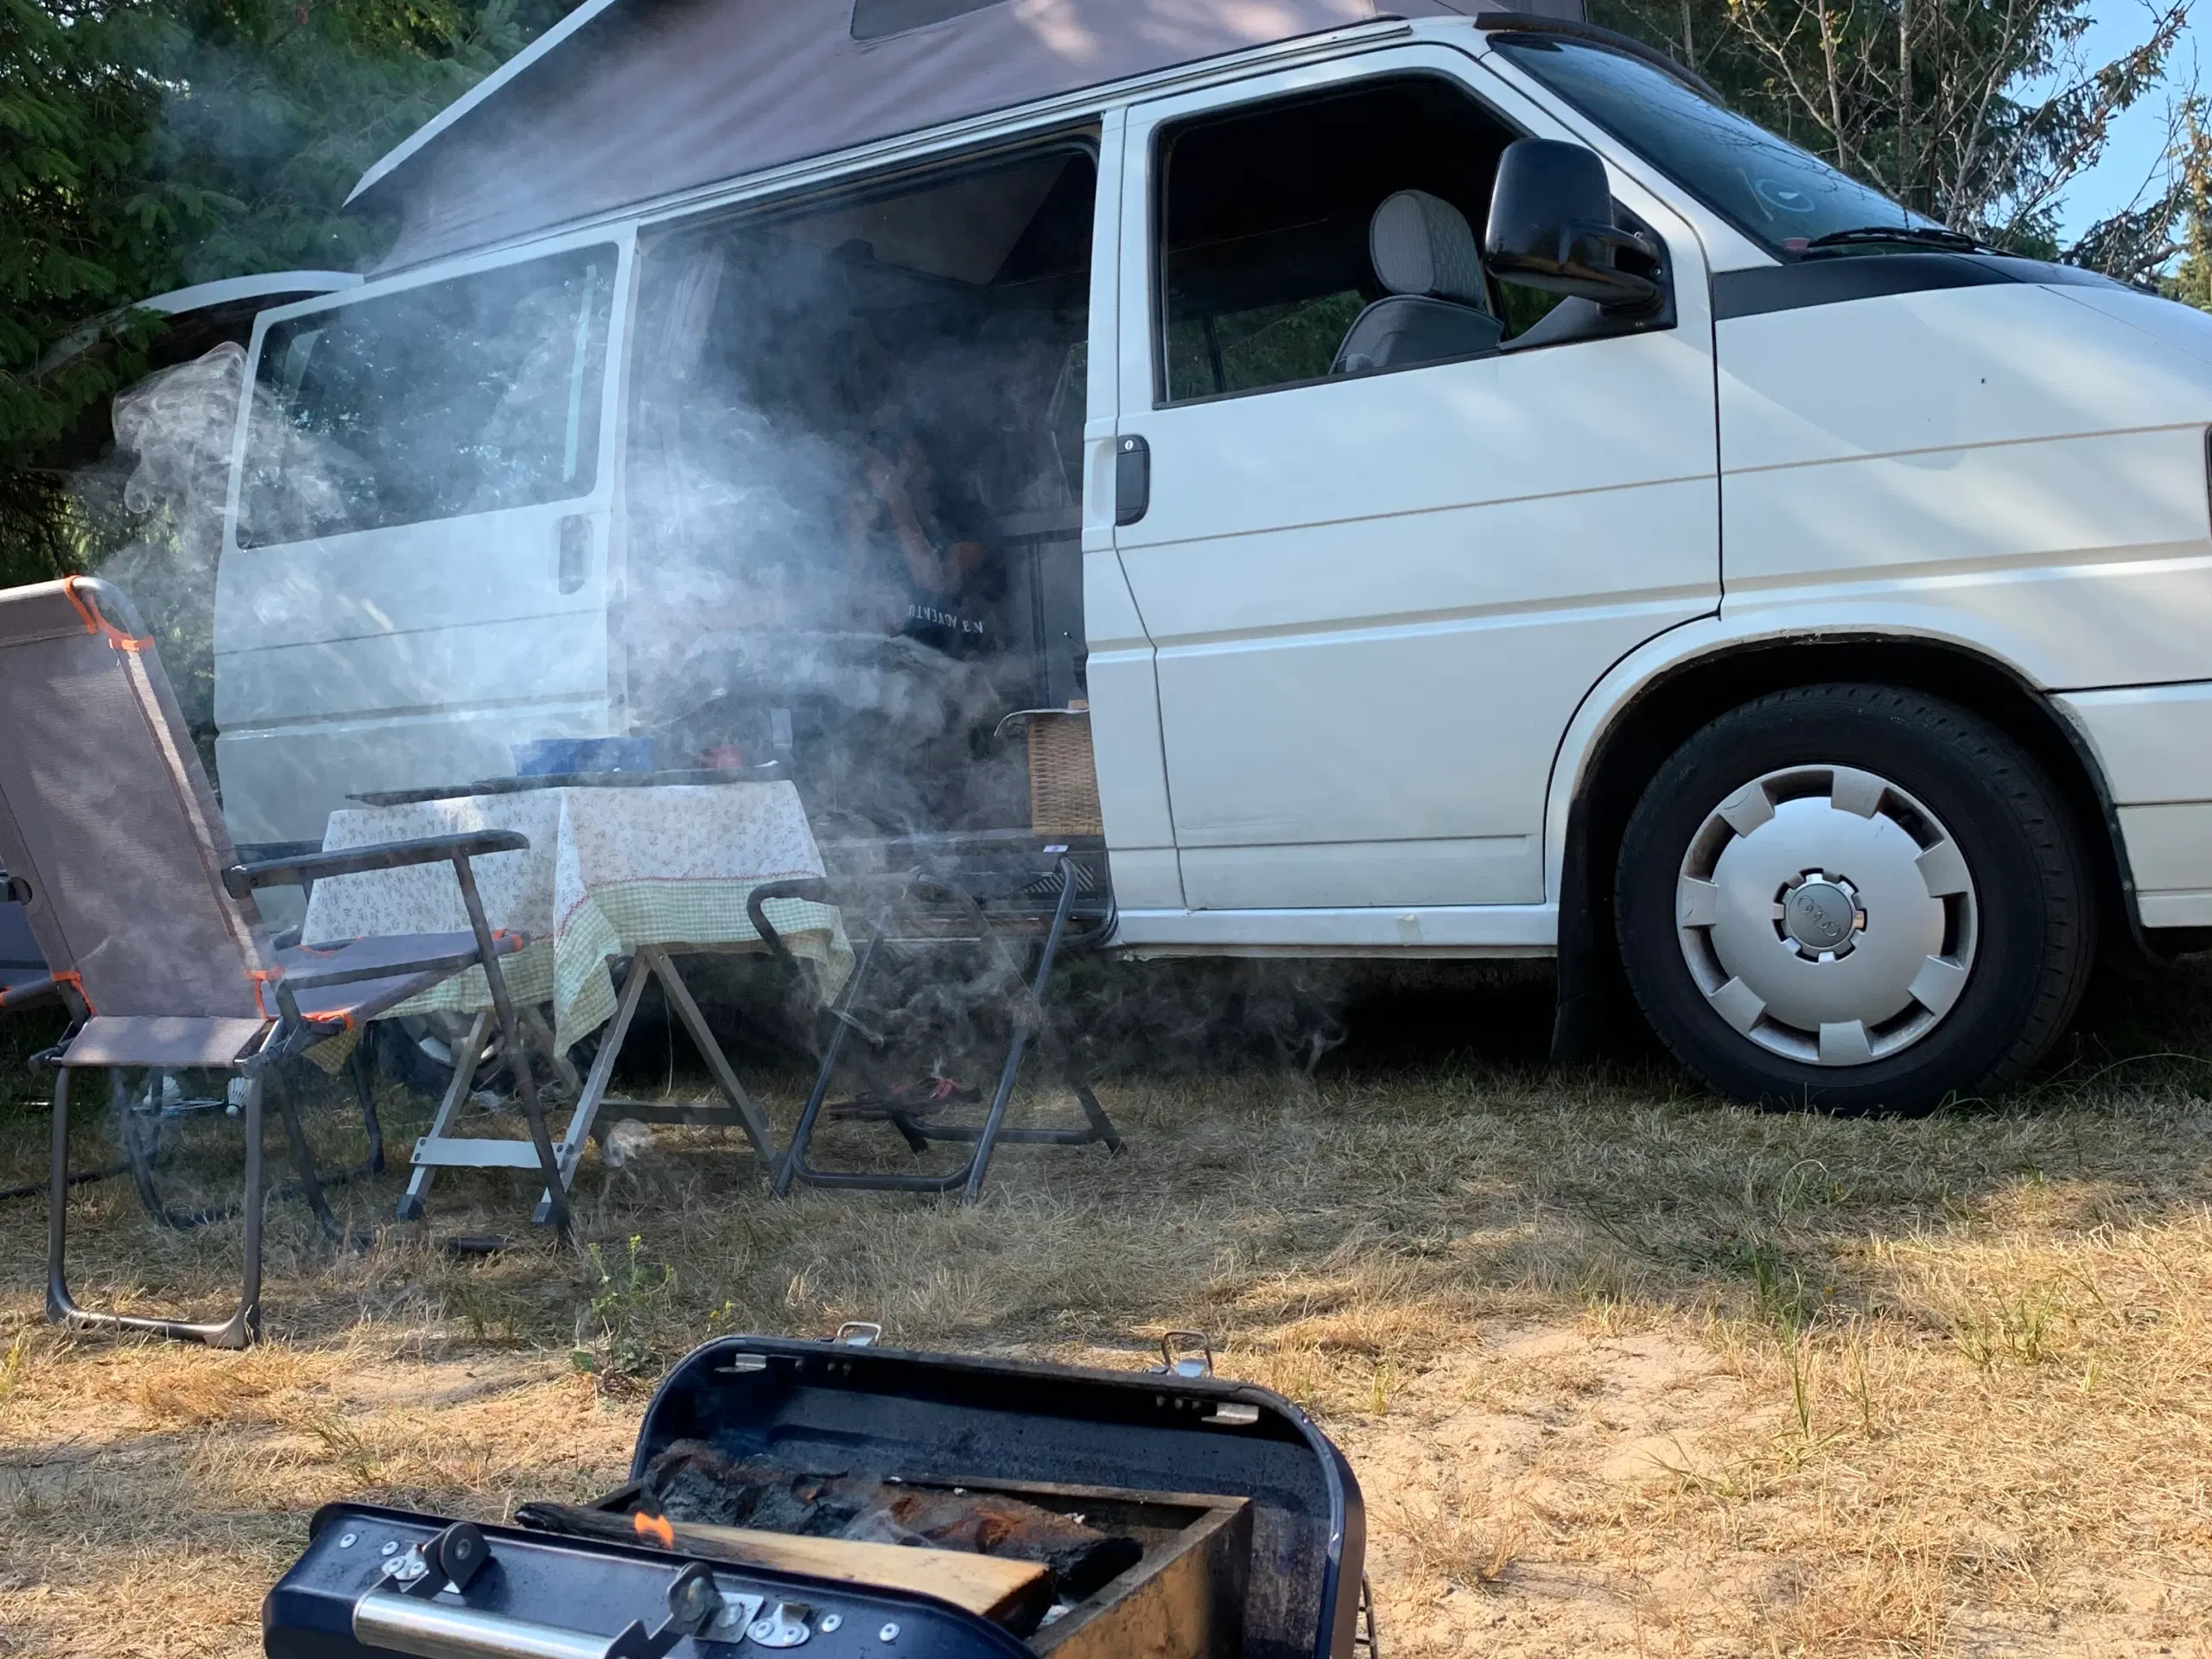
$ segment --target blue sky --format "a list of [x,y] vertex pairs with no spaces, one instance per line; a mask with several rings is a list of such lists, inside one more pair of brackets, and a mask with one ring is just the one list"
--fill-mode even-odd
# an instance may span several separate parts
[[[2126,207],[2147,173],[2158,164],[2164,140],[2164,99],[2154,94],[2119,122],[2103,162],[2075,182],[2067,194],[2060,220],[2065,238],[2077,236],[2096,220]],[[2107,62],[2146,38],[2150,31],[2147,10],[2141,0],[2091,0],[2094,22],[2083,48],[2093,64]],[[2186,86],[2200,66],[2209,81],[2212,75],[2212,40],[2199,43],[2203,31],[2192,21],[2168,67],[2177,86]],[[2207,23],[2212,23],[2212,8],[2202,7]]]

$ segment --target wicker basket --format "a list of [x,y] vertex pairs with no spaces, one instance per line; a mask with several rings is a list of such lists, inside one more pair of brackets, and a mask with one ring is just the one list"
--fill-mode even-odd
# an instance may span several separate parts
[[1032,830],[1047,836],[1103,836],[1103,825],[1088,710],[1079,707],[1064,710],[1031,711],[1027,719]]

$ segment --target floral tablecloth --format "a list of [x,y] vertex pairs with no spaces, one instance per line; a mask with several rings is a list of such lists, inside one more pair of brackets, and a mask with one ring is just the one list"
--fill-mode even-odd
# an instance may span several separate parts
[[[338,810],[328,819],[325,851],[480,830],[518,830],[530,839],[529,851],[480,856],[473,864],[491,925],[525,933],[531,943],[501,965],[518,1002],[553,1004],[556,1041],[563,1049],[612,1017],[616,1002],[607,961],[645,945],[765,948],[746,912],[751,891],[768,881],[823,874],[819,852],[793,785],[776,783],[541,790]],[[463,931],[469,925],[450,863],[337,877],[315,883],[302,934],[309,945],[374,935]],[[794,955],[816,962],[821,994],[832,997],[849,974],[853,956],[836,909],[802,900],[772,899],[764,910]],[[489,987],[478,967],[400,1006],[395,1015],[489,1007]]]

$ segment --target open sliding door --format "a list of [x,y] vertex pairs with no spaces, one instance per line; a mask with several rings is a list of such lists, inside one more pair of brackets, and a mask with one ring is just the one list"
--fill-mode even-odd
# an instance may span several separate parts
[[618,374],[632,251],[627,232],[607,232],[390,280],[270,312],[257,326],[219,571],[214,627],[218,773],[232,836],[243,845],[321,841],[327,815],[354,792],[451,785],[512,772],[512,745],[539,737],[601,735],[610,731],[608,548],[616,487]]

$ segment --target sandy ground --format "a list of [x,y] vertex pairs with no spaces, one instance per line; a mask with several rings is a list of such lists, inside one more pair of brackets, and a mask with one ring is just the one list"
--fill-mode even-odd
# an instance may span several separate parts
[[[1384,1655],[2212,1654],[2212,972],[2193,969],[2168,987],[2107,1001],[2050,1078],[2012,1098],[1897,1123],[1744,1112],[1711,1102],[1662,1065],[1558,1074],[1535,1062],[1541,987],[1433,988],[1351,1015],[1352,1040],[1311,1076],[1262,1064],[1193,1073],[1131,1068],[1101,1088],[1130,1152],[1010,1152],[977,1210],[873,1194],[766,1200],[749,1156],[711,1132],[670,1132],[626,1169],[586,1166],[581,1241],[456,1259],[430,1242],[441,1233],[519,1228],[524,1196],[492,1179],[449,1180],[427,1229],[386,1226],[365,1252],[334,1254],[287,1203],[273,1209],[268,1342],[241,1356],[54,1332],[37,1317],[41,1205],[0,1205],[0,1653],[194,1655],[258,1652],[257,1606],[320,1503],[348,1496],[497,1518],[529,1497],[583,1497],[619,1480],[652,1378],[699,1338],[731,1328],[824,1335],[842,1318],[879,1319],[900,1344],[1136,1366],[1164,1328],[1211,1331],[1227,1372],[1272,1385],[1315,1413],[1360,1473]],[[114,1180],[78,1191],[81,1294],[137,1303],[219,1300],[234,1235],[160,1233]],[[35,1175],[44,1112],[0,1105],[0,1185]],[[312,1115],[334,1161],[354,1134],[335,1095]],[[348,1194],[363,1225],[389,1215],[391,1178]],[[423,1115],[391,1094],[396,1143]],[[675,1094],[703,1092],[672,1059]]]

